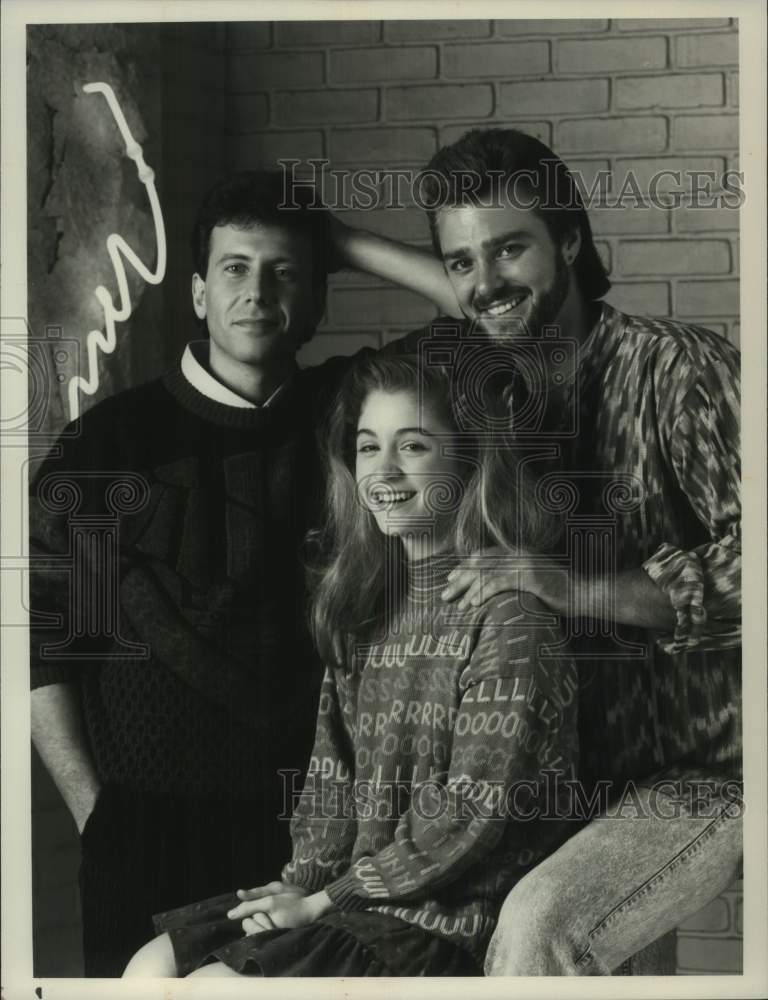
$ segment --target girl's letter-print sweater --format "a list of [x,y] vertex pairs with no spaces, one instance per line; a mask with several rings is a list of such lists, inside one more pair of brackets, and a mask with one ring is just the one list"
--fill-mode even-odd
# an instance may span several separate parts
[[320,699],[315,745],[307,779],[292,820],[293,856],[282,877],[312,893],[324,888],[340,910],[374,909],[394,915],[470,950],[481,963],[502,902],[515,883],[570,834],[566,801],[555,801],[575,774],[577,675],[552,616],[528,594],[501,594],[481,608],[463,613],[439,597],[457,558],[440,556],[410,566],[408,599],[402,613],[384,639],[351,649],[346,666],[326,669]]

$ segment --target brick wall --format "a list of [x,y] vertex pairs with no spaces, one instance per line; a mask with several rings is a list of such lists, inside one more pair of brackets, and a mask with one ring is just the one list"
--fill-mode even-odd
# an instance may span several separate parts
[[678,930],[677,954],[678,974],[741,973],[743,966],[743,882],[740,880],[684,923]]
[[[583,175],[588,190],[599,170],[611,170],[614,194],[632,169],[643,189],[657,170],[738,170],[738,34],[735,20],[706,19],[370,21],[253,23],[228,26],[228,162],[233,168],[274,165],[276,158],[328,158],[332,168],[419,168],[437,149],[475,125],[516,126],[546,141]],[[615,285],[607,300],[628,311],[700,322],[738,343],[738,213],[724,209],[636,209],[592,211],[595,235]],[[434,314],[430,305],[364,276],[347,274],[332,278],[325,324],[301,357],[308,362],[367,343],[376,345],[427,320]],[[349,222],[428,246],[427,224],[413,205],[401,211],[349,212]]]

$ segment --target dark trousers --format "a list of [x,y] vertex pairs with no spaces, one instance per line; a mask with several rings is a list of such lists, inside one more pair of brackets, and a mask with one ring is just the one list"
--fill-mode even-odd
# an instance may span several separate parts
[[194,798],[150,795],[107,784],[102,790],[81,837],[82,856],[80,872],[85,972],[90,977],[119,977],[133,954],[154,935],[152,914],[239,888],[248,888],[276,879],[291,853],[288,819],[277,819],[280,808],[276,802],[234,800],[223,796]]

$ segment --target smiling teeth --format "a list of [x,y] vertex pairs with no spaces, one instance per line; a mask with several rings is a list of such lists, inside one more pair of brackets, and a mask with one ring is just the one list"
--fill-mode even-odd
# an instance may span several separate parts
[[385,492],[374,492],[372,495],[374,502],[379,503],[404,501],[409,499],[416,494],[412,492],[398,491],[387,491]]
[[493,316],[500,316],[510,311],[523,301],[524,296],[521,296],[501,304],[490,307],[485,312]]

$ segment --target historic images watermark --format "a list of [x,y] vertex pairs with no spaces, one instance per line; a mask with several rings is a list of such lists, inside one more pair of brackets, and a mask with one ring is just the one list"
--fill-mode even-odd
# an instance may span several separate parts
[[437,171],[406,168],[363,168],[353,170],[335,167],[326,158],[298,159],[283,158],[277,161],[283,175],[284,193],[281,209],[298,209],[297,192],[310,190],[313,195],[308,207],[316,209],[370,211],[403,209],[413,205],[425,211],[435,211],[446,205],[467,204],[479,200],[491,206],[508,206],[523,210],[614,209],[675,209],[683,207],[739,210],[745,202],[744,172],[732,169],[723,171],[665,168],[645,179],[631,169],[621,172],[602,169],[588,176],[576,169],[570,171],[560,159],[545,160],[537,170],[520,170],[510,173],[491,170],[481,176],[469,170],[448,178]]
[[[623,782],[602,779],[589,786],[557,769],[542,769],[537,777],[508,783],[474,780],[464,776],[449,781],[442,777],[419,779],[417,775],[400,773],[396,779],[356,779],[337,760],[313,759],[307,784],[302,786],[299,771],[281,770],[283,806],[279,819],[290,820],[299,807],[303,816],[340,822],[356,818],[398,819],[409,808],[419,819],[429,821],[448,816],[457,822],[467,823],[477,819],[523,822],[558,821],[587,822],[599,816],[611,821],[663,819],[713,819],[725,812],[737,818],[745,812],[742,782],[731,779],[722,781],[662,778],[649,783]],[[316,784],[322,784],[322,795],[314,795]]]

